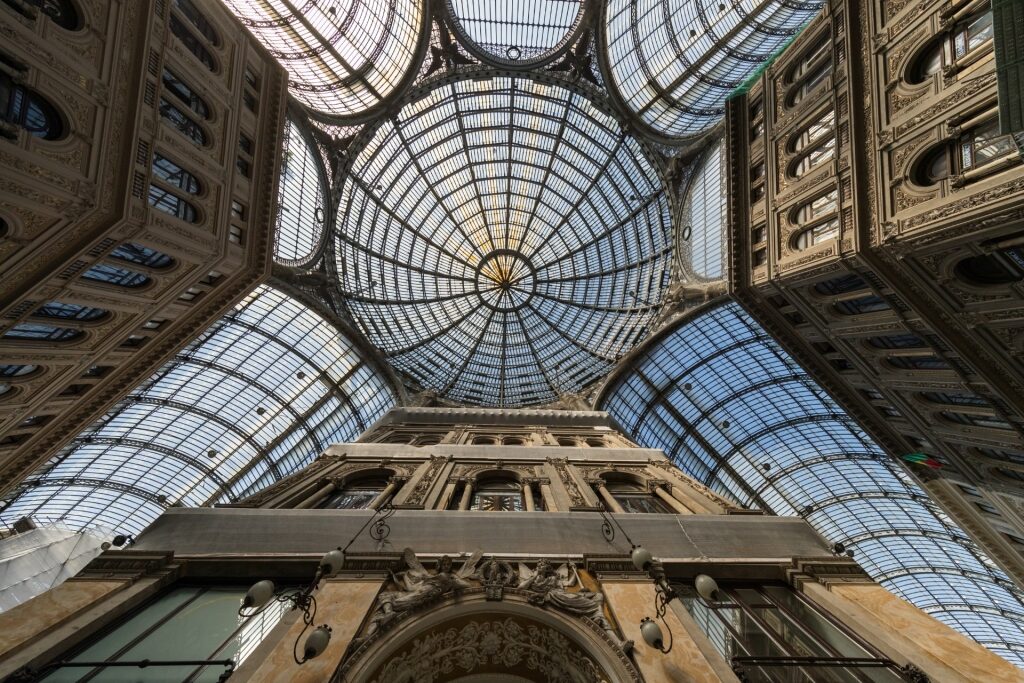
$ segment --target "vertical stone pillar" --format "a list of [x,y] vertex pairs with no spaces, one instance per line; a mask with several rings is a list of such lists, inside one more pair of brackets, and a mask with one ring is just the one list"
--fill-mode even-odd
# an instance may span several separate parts
[[389,480],[388,484],[374,500],[370,503],[368,507],[375,510],[386,502],[391,499],[397,489],[406,482],[406,477],[393,476]]
[[549,511],[556,511],[558,508],[551,490],[550,481],[549,479],[544,478],[539,480],[541,496],[546,510]]
[[596,491],[609,510],[616,513],[623,513],[625,512],[621,505],[609,492],[603,479],[597,478],[589,482]]
[[469,510],[472,499],[472,491],[473,489],[471,480],[467,479],[465,482],[459,506],[459,510],[462,511]]
[[334,580],[328,579],[316,593],[317,605],[316,625],[327,623],[332,629],[330,643],[322,654],[300,666],[295,664],[293,657],[296,639],[303,636],[298,648],[301,655],[305,639],[313,628],[302,634],[304,625],[298,612],[287,613],[292,622],[275,643],[263,643],[273,648],[256,662],[246,661],[231,679],[247,683],[274,683],[280,681],[295,683],[319,683],[330,680],[367,613],[373,606],[383,580]]
[[608,606],[626,638],[634,641],[633,658],[645,681],[655,682],[684,681],[695,683],[738,683],[736,676],[729,670],[727,662],[716,653],[708,653],[696,642],[673,609],[667,610],[664,624],[659,621],[664,637],[669,637],[664,631],[666,624],[672,632],[673,646],[669,653],[665,654],[648,646],[640,633],[640,621],[645,617],[655,615],[655,588],[653,582],[645,578],[628,581],[602,581],[602,590],[606,598]]
[[525,509],[531,512],[535,510],[533,495],[532,479],[525,479],[523,482],[522,487]]
[[435,509],[440,510],[447,510],[457,487],[458,480],[449,480],[446,484],[444,489],[436,505]]
[[337,480],[332,479],[322,486],[315,492],[300,502],[294,507],[297,509],[308,509],[314,507],[325,499],[334,492],[337,486]]
[[709,501],[696,494],[691,488],[684,483],[673,483],[668,489],[671,495],[685,506],[693,511],[694,514],[723,514],[724,511],[717,504],[713,504]]
[[694,511],[689,508],[670,494],[666,487],[666,483],[659,481],[651,481],[650,483],[652,492],[659,498],[667,504],[678,513],[686,515],[694,514]]

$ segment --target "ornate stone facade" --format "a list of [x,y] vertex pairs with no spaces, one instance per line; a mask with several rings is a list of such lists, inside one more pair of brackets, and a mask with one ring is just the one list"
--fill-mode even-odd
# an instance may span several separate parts
[[1024,369],[1019,362],[1024,324],[1024,210],[1024,168],[1016,141],[996,129],[996,85],[992,40],[982,32],[967,40],[989,11],[988,2],[914,3],[835,0],[813,21],[746,93],[728,106],[731,288],[734,294],[895,457],[921,452],[943,463],[940,470],[914,469],[934,495],[934,474],[950,482],[936,499],[1019,584],[1024,583],[1024,523],[1019,502],[1024,494]]
[[203,3],[196,19],[168,0],[114,0],[70,3],[80,15],[77,29],[64,29],[42,11],[14,11],[25,2],[0,5],[0,58],[14,70],[13,83],[52,105],[51,135],[43,136],[6,123],[0,141],[0,331],[0,492],[18,481],[219,316],[268,274],[287,80],[283,70],[218,3]]

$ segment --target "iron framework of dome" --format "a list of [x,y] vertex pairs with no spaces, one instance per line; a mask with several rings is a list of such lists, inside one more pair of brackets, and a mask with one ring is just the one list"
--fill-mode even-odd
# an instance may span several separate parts
[[645,335],[657,314],[670,275],[672,242],[669,200],[659,170],[642,143],[627,134],[613,115],[595,102],[588,89],[550,78],[543,80],[476,70],[466,77],[446,80],[418,91],[394,118],[379,123],[356,141],[337,215],[335,266],[349,309],[368,338],[387,355],[393,364],[421,385],[452,401],[499,406],[542,404],[579,390],[607,373],[616,361]]

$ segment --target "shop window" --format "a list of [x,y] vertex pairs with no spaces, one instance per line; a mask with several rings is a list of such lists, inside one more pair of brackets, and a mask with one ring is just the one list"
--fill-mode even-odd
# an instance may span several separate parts
[[[238,609],[248,587],[204,586],[176,586],[131,615],[115,620],[113,628],[94,639],[66,660],[72,662],[112,662],[232,659],[239,665],[254,651],[264,637],[269,634],[289,607],[287,603],[271,601],[270,606],[255,616],[239,618]],[[106,666],[88,667],[59,667],[46,681],[92,680],[99,681],[143,680],[154,681],[217,681],[224,672],[223,666],[189,664],[177,666],[151,665],[145,669]]]

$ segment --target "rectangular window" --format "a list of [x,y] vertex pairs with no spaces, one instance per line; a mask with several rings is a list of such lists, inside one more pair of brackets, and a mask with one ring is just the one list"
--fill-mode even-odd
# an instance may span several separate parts
[[809,600],[786,585],[778,584],[720,586],[718,601],[708,602],[694,595],[691,586],[679,586],[683,604],[722,655],[729,661],[742,680],[757,681],[872,681],[878,683],[899,683],[903,681],[894,662],[884,658],[829,619]]
[[246,108],[254,113],[256,113],[258,109],[258,100],[255,94],[247,90],[243,92],[243,103]]
[[249,178],[251,177],[251,166],[250,162],[242,157],[237,158],[236,166],[238,170],[244,177]]
[[1001,516],[997,508],[990,504],[985,502],[975,502],[975,504],[979,510],[986,514],[994,516]]
[[[284,603],[272,602],[269,608],[257,616],[246,618],[239,617],[238,610],[247,589],[241,587],[179,586],[159,597],[69,658],[68,662],[132,662],[145,660],[164,661],[231,659],[240,664],[278,622],[288,606]],[[44,680],[48,683],[77,681],[86,677],[90,680],[215,681],[225,671],[222,665],[189,665],[150,666],[145,670],[126,667],[62,667]]]
[[246,214],[246,210],[244,205],[240,202],[236,200],[232,200],[231,213],[233,217],[239,220],[245,220]]
[[244,153],[251,156],[253,154],[254,146],[252,141],[249,137],[244,134],[240,134],[239,139],[239,149]]
[[229,241],[236,244],[242,244],[243,232],[241,228],[232,224],[229,228]]

